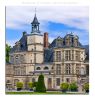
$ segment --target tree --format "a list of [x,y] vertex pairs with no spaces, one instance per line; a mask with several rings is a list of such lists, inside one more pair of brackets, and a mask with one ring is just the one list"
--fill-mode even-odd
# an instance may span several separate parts
[[6,45],[6,62],[9,62],[9,53],[11,49],[11,45],[10,47],[7,43]]
[[18,91],[22,89],[23,87],[23,83],[21,82],[17,82],[16,86]]
[[38,81],[36,88],[36,92],[46,92],[46,89],[44,81],[44,76],[41,74],[40,76],[39,74]]
[[83,87],[86,92],[88,93],[89,91],[89,83],[85,83]]
[[38,82],[33,82],[33,87],[36,87]]
[[69,90],[73,91],[77,91],[78,87],[76,83],[74,82],[69,85]]
[[28,84],[29,89],[32,90],[33,86],[33,84],[34,83],[30,82]]
[[62,83],[60,86],[60,87],[62,90],[62,92],[66,92],[68,90],[69,84],[67,83]]

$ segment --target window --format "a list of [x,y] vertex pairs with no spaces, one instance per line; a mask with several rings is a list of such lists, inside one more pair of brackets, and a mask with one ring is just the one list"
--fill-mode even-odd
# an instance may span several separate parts
[[18,64],[20,60],[19,61],[19,56],[17,54],[15,58],[15,63]]
[[26,74],[26,70],[25,67],[21,67],[21,75],[25,75]]
[[31,62],[32,64],[32,59]]
[[66,46],[70,46],[70,37],[67,37],[66,40]]
[[80,74],[79,67],[77,64],[76,69],[76,74]]
[[61,51],[56,51],[56,61],[61,61]]
[[65,60],[67,61],[71,60],[70,50],[66,50],[65,53]]
[[74,46],[78,46],[78,39],[74,39]]
[[56,74],[59,75],[61,74],[61,66],[62,65],[58,64],[56,66]]
[[68,78],[66,78],[66,82],[69,83],[70,81],[70,79]]
[[76,61],[79,61],[80,59],[80,52],[78,51],[76,51]]
[[63,43],[62,39],[58,39],[57,42],[57,46],[60,47],[61,47]]
[[20,62],[23,63],[24,63],[24,56],[22,54],[20,57]]
[[82,66],[81,71],[81,75],[85,75],[85,70]]
[[56,85],[59,86],[60,86],[60,78],[56,78]]
[[44,67],[44,70],[48,70],[49,69],[46,65],[46,67]]
[[71,71],[70,64],[66,64],[65,70],[66,72],[66,74],[71,74]]
[[53,67],[50,69],[55,69]]
[[74,50],[72,50],[72,60],[74,60]]
[[32,78],[32,82],[35,82],[35,78]]
[[18,59],[18,55],[17,54],[15,58]]
[[41,68],[39,67],[37,67],[36,70],[41,70]]
[[6,83],[11,83],[10,80],[7,80]]
[[12,56],[10,56],[10,62],[13,63],[14,63],[14,57]]

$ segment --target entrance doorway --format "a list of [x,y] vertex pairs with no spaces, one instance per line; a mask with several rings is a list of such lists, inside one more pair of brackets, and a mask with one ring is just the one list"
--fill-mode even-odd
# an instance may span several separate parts
[[52,78],[48,78],[48,89],[51,89],[52,87]]

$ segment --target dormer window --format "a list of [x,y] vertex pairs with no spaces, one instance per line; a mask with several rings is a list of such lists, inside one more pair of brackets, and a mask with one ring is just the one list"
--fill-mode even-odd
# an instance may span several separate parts
[[70,46],[70,38],[69,35],[66,39],[66,46]]

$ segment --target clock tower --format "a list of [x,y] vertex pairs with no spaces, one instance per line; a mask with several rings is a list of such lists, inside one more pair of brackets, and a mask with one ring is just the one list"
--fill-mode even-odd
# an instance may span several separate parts
[[28,48],[27,48],[30,53],[31,51],[32,56],[31,59],[32,63],[37,64],[38,63],[39,64],[43,63],[43,51],[44,53],[43,49],[44,51],[43,47],[44,49],[44,44],[42,43],[44,43],[43,39],[43,35],[41,33],[39,29],[39,26],[40,22],[39,24],[38,20],[36,16],[36,12],[33,20],[31,24],[32,25],[32,29],[31,34],[28,35],[27,40],[27,44]]

